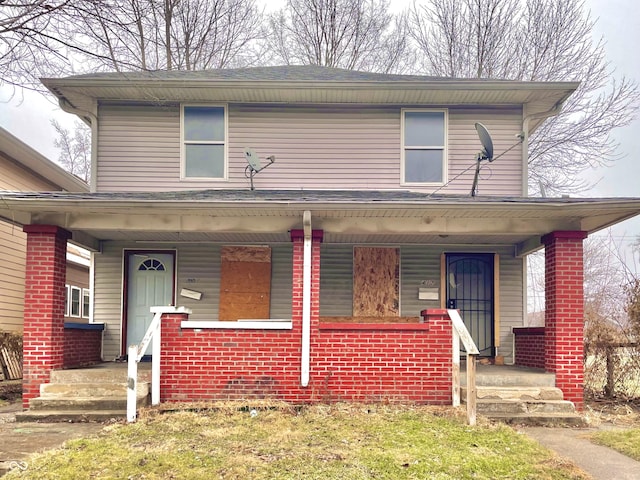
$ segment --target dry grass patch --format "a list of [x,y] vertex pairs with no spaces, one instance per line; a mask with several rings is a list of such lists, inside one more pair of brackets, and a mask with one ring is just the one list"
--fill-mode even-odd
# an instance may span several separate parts
[[590,436],[590,439],[595,443],[609,447],[640,462],[640,428],[633,428],[635,429],[615,430],[606,430],[597,432]]
[[448,408],[412,407],[381,405],[322,405],[295,409],[288,406],[238,409],[238,403],[209,408],[203,405],[196,407],[198,411],[148,412],[134,425],[118,424],[109,426],[96,438],[70,441],[62,448],[31,459],[28,470],[22,474],[12,473],[7,478],[51,479],[56,478],[129,478],[162,479],[166,478],[267,479],[496,479],[587,479],[575,466],[560,463],[555,456],[525,436],[506,426],[487,424],[472,428],[465,425],[460,413]]

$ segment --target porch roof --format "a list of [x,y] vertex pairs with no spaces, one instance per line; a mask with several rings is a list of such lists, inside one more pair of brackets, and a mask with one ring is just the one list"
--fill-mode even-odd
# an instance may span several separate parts
[[307,209],[311,212],[313,229],[323,229],[326,243],[346,243],[486,245],[511,245],[517,255],[523,255],[541,247],[540,236],[556,230],[580,230],[592,233],[632,217],[640,213],[640,198],[537,198],[433,195],[404,191],[199,190],[200,191],[107,193],[29,192],[0,192],[0,217],[17,224],[53,224],[71,231],[73,241],[96,250],[101,239],[138,242],[226,242],[271,243],[289,241],[289,230],[302,228],[302,215]]

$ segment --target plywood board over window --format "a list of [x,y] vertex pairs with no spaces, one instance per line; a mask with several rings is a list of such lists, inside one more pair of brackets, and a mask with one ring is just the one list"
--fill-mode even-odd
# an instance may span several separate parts
[[221,271],[219,320],[230,321],[245,319],[268,319],[270,314],[271,278],[271,248],[263,246],[226,246],[221,248]]
[[353,262],[353,317],[390,317],[399,316],[399,265],[400,253],[398,248],[368,247],[354,247]]

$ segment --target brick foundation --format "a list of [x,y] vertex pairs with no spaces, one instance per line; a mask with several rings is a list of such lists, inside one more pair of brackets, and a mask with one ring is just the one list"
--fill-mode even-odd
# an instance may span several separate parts
[[64,367],[64,305],[65,295],[66,249],[67,240],[71,234],[67,231],[56,226],[44,225],[26,225],[23,229],[27,234],[25,281],[24,332],[23,343],[23,407],[28,408],[29,400],[38,396],[40,384],[49,382],[49,375],[51,370]]
[[584,405],[583,325],[584,321],[583,270],[583,240],[586,236],[586,232],[576,231],[557,231],[544,236],[542,240],[545,245],[545,300],[546,304],[545,323],[545,369],[556,374],[556,386],[562,390],[566,399],[573,401],[578,410],[582,410]]
[[515,365],[543,369],[545,368],[545,327],[522,327],[520,328],[514,328],[513,332],[515,336]]

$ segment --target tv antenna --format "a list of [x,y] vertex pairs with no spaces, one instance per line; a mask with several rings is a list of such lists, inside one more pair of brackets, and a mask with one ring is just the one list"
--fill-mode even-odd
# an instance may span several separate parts
[[244,154],[248,164],[245,168],[245,177],[250,178],[250,183],[252,192],[254,189],[253,178],[255,175],[275,162],[275,157],[273,154],[265,159],[270,162],[262,167],[259,158],[256,152],[252,148],[246,147],[244,149]]

